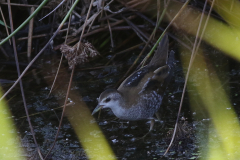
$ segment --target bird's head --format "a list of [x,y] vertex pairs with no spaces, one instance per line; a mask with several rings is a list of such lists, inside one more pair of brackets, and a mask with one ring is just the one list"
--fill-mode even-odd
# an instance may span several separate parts
[[122,95],[118,90],[114,89],[108,89],[103,92],[102,92],[100,96],[97,100],[98,100],[98,104],[97,106],[92,113],[92,115],[99,111],[100,109],[109,108],[113,110],[120,107],[121,103],[121,101],[123,101]]

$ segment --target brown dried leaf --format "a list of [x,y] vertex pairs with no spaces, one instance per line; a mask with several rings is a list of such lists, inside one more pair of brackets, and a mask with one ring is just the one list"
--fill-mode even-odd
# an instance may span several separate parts
[[98,51],[94,48],[92,44],[88,42],[84,43],[82,42],[81,41],[80,46],[78,51],[77,49],[79,42],[72,47],[65,44],[61,46],[60,50],[64,55],[67,60],[68,60],[69,67],[71,70],[73,66],[79,64],[79,65],[83,64],[87,62],[89,62],[90,59],[98,55],[99,55]]

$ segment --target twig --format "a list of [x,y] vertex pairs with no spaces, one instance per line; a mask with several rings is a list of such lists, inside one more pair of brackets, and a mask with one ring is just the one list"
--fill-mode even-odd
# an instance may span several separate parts
[[169,150],[175,138],[176,132],[177,132],[178,122],[180,115],[182,107],[184,97],[186,89],[187,84],[190,71],[191,67],[193,63],[196,52],[195,53],[197,44],[198,37],[202,23],[202,20],[204,16],[204,11],[206,10],[207,0],[205,0],[205,4],[203,10],[199,24],[199,25],[196,36],[194,44],[192,51],[190,62],[188,68],[187,74],[186,74],[184,86],[182,95],[180,104],[178,113],[173,134],[171,141],[168,147],[163,156],[165,156]]
[[[29,27],[28,38],[27,53],[27,56],[29,60],[31,56],[32,46],[32,42],[33,28],[34,18],[32,18],[29,23]],[[30,13],[31,15],[34,11],[34,7],[32,7],[30,11]]]
[[[213,7],[214,3],[215,5],[215,0],[213,0],[208,14],[205,24],[203,28],[203,30],[199,39],[199,42],[196,48],[196,51],[194,52],[197,52],[202,40],[203,35],[205,31],[206,27],[208,23],[208,21],[210,17]],[[193,55],[196,56],[196,55],[197,54]],[[195,60],[195,57],[194,58]]]
[[[9,36],[8,26],[5,20],[4,14],[3,14],[1,6],[0,7],[0,11],[4,22],[6,31],[8,36]],[[9,38],[9,42],[11,46],[11,40]]]
[[[31,122],[29,115],[27,106],[25,97],[22,81],[20,78],[19,85],[20,83],[20,88],[22,97],[25,110],[25,111],[29,125],[30,130],[35,144],[39,155],[42,160],[43,160],[43,159],[40,149],[36,140],[35,135]],[[18,61],[18,56],[17,52],[16,45],[15,37],[13,36],[12,38],[14,54],[17,69],[18,77],[20,77],[20,69]],[[12,33],[14,31],[12,17],[12,13],[10,4],[10,0],[8,0],[8,6],[9,18],[11,30]]]
[[58,33],[59,31],[62,27],[72,11],[74,7],[75,7],[79,0],[76,0],[71,8],[68,12],[64,19],[63,20],[54,34],[50,39],[48,42],[42,49],[32,60],[29,64],[24,70],[22,73],[12,86],[8,90],[0,99],[0,101],[4,98],[5,98],[8,93],[12,90],[21,79],[27,71],[36,60],[43,52],[47,47],[50,43],[55,37]]
[[172,20],[168,25],[165,30],[164,30],[162,34],[159,38],[155,44],[152,48],[151,51],[150,51],[145,59],[151,55],[154,51],[158,45],[161,40],[163,36],[171,25],[172,25],[175,20],[180,14],[190,1],[191,0],[187,0],[179,11],[174,17]]
[[[156,24],[157,24],[154,29],[154,30],[151,35],[150,38],[151,39],[147,42],[149,43],[150,40],[155,36],[156,32],[159,27],[162,20],[167,10],[168,5],[170,1],[171,0],[168,0],[168,1],[164,7],[164,9],[160,17],[159,18],[159,19]],[[144,59],[140,64],[139,66],[142,65],[143,66],[147,60],[151,55],[153,53],[149,52],[151,53],[148,53],[146,57]],[[168,27],[164,30],[163,29],[163,33],[166,32],[166,31]],[[146,49],[146,46],[145,46],[142,52]],[[158,46],[158,43],[155,43],[155,46],[157,44]],[[170,25],[171,24],[167,25],[170,26]]]
[[52,11],[45,16],[38,21],[41,21],[48,16],[57,10],[66,0],[64,0],[56,6]]
[[48,1],[49,0],[44,0],[38,7],[34,12],[34,13],[29,16],[18,28],[7,37],[3,40],[0,42],[0,46],[1,45],[3,44],[7,41],[21,29],[36,15],[40,10]]
[[89,17],[88,21],[86,17],[84,25],[79,28],[74,34],[74,36],[81,32],[85,24],[85,27],[87,25],[99,15],[104,8],[110,5],[110,4],[114,1],[112,0],[107,4],[106,5],[103,9],[102,9],[96,13],[90,18]]
[[[189,50],[192,50],[191,47],[190,47],[179,39],[172,34],[170,33],[168,33],[168,36],[180,43],[182,45]],[[135,12],[136,14],[144,19],[150,23],[151,25],[156,26],[156,23],[154,22],[150,19],[141,13],[137,12]],[[160,29],[162,31],[166,30],[165,29],[161,27],[158,27],[158,29]]]
[[[110,37],[111,41],[111,45],[112,49],[114,48],[114,44],[112,36],[112,31],[109,20],[108,18],[107,21],[109,29]],[[106,17],[107,15],[106,10],[105,12]]]
[[[131,67],[130,67],[126,73],[120,80],[121,81],[118,81],[117,85],[119,85],[128,75],[137,63],[140,58],[144,52],[151,41],[157,30],[164,15],[167,9],[167,6],[166,6],[162,13],[161,17],[159,19],[158,23],[155,27],[150,37],[149,37],[147,42],[141,52],[133,63]],[[145,60],[147,60],[146,56],[144,59]]]
[[146,43],[141,43],[137,45],[136,45],[124,50],[119,52],[115,54],[114,55],[105,65],[105,66],[109,64],[116,56],[122,54],[126,52],[128,52],[136,48],[137,48],[142,45]]
[[[78,51],[81,44],[82,37],[84,33],[85,29],[86,26],[88,22],[91,22],[88,20],[88,16],[89,17],[93,2],[93,0],[91,0],[87,14],[85,22],[83,25],[82,31],[81,34],[77,48],[77,52]],[[96,16],[92,19],[94,20],[96,17]]]
[[[26,7],[39,7],[39,5],[34,5],[22,4],[14,3],[10,3],[11,6],[15,6]],[[43,6],[42,8],[48,9],[52,8],[48,6]],[[1,5],[8,5],[8,3],[2,3],[0,2]]]
[[[49,34],[39,34],[41,35],[36,35],[32,36],[32,39],[44,37],[51,35]],[[27,40],[29,38],[27,37],[20,37],[22,38],[18,38],[17,41]]]
[[[82,19],[82,18],[77,12],[73,10],[72,14],[73,14],[80,19]],[[69,5],[67,8],[70,9]],[[70,17],[71,17],[71,16],[70,15]]]
[[[62,62],[63,57],[63,53],[62,53],[59,64],[58,69],[55,76],[54,80],[49,93],[48,96],[49,97],[52,91],[54,86],[57,79],[57,77],[59,73]],[[69,31],[71,20],[71,18],[70,18],[69,19],[68,27],[65,40],[64,44],[65,43],[66,44]],[[71,17],[72,13],[71,12],[70,16]]]
[[[68,98],[70,90],[73,77],[75,68],[75,65],[73,65],[71,75],[69,82],[69,83],[66,95],[63,109],[61,117],[58,128],[55,138],[55,139],[52,146],[49,151],[45,157],[45,160],[51,152],[54,147],[58,137],[61,127],[65,111]],[[75,3],[79,1],[77,0],[76,0],[74,4],[73,3],[73,7]],[[89,5],[89,11],[90,13],[91,8]],[[93,1],[94,0],[91,0],[91,4],[90,5],[92,5]],[[80,37],[80,41],[81,39],[83,37]],[[87,16],[86,21],[88,17],[89,16]]]
[[[119,85],[128,75],[137,63],[140,58],[144,52],[150,42],[155,34],[156,30],[157,30],[159,25],[160,25],[161,19],[162,19],[167,7],[164,8],[166,9],[164,9],[159,21],[158,22],[158,23],[155,27],[153,32],[147,42],[143,49],[136,59],[132,65],[125,74],[120,80],[121,81],[118,81],[117,85]],[[155,50],[156,46],[156,44],[158,44],[160,40],[156,43],[155,44],[153,48],[155,48],[150,51]],[[147,56],[149,57],[151,53],[151,52],[143,59],[146,60],[147,60]],[[162,34],[159,39],[161,39],[161,38],[163,34]],[[166,32],[167,27],[165,30]],[[144,63],[144,62],[145,61],[141,62]]]
[[[148,36],[141,31],[138,27],[137,28],[135,24],[134,24],[129,20],[122,15],[120,16],[127,22],[129,26],[131,26],[133,30],[137,35],[143,42],[147,43],[147,41],[145,40],[149,39],[149,36]],[[149,47],[151,47],[150,45]]]
[[71,85],[74,71],[75,67],[75,65],[73,65],[72,71],[68,87],[66,96],[63,109],[61,117],[59,124],[59,126],[56,134],[55,139],[52,146],[49,150],[44,159],[47,159],[48,156],[51,152],[54,147],[58,137],[58,133],[59,134],[62,123],[62,122],[64,115],[65,111],[68,98],[70,89],[71,89]]

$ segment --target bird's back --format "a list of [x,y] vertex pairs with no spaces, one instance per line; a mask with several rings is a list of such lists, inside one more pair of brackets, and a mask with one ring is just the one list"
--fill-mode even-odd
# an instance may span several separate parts
[[118,90],[126,95],[133,95],[140,94],[149,90],[155,90],[160,87],[164,81],[164,79],[168,76],[169,68],[166,64],[167,64],[168,56],[168,38],[166,34],[161,41],[158,47],[156,52],[148,65],[136,71],[124,80],[120,86],[119,86]]

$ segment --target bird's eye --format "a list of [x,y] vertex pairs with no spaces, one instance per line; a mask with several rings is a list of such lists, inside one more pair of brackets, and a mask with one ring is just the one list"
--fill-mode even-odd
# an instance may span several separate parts
[[108,102],[112,99],[108,97],[109,98],[106,98],[105,102]]

